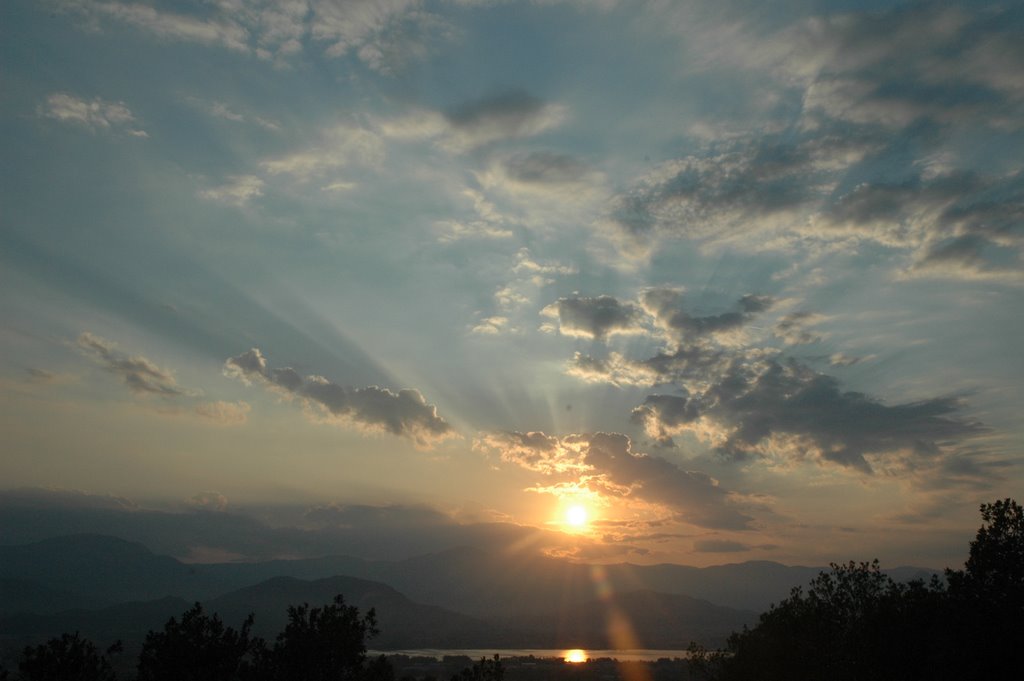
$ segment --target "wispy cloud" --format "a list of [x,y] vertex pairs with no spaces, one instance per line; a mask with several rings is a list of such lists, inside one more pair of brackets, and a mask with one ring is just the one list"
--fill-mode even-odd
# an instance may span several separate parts
[[59,0],[62,9],[81,15],[92,24],[126,26],[166,40],[200,44],[252,55],[262,59],[284,62],[308,48],[316,49],[329,57],[352,56],[367,67],[379,73],[393,73],[410,61],[425,56],[433,43],[451,40],[453,33],[451,27],[437,15],[425,10],[420,0],[351,0],[341,3],[331,0],[295,0],[277,3],[260,0],[216,0],[200,5],[195,12],[185,13],[165,10],[148,3],[117,0]]
[[150,360],[140,355],[129,355],[117,349],[116,344],[86,331],[78,336],[77,345],[80,350],[95,361],[107,371],[119,377],[132,392],[138,395],[150,395],[164,397],[177,397],[190,394],[179,386],[172,372],[160,367]]
[[359,126],[347,124],[339,124],[320,132],[318,141],[299,151],[285,154],[262,161],[259,166],[269,175],[287,175],[301,181],[330,174],[349,166],[359,166],[365,168],[378,168],[385,156],[385,148],[379,136],[371,131]]
[[251,175],[229,177],[226,184],[199,191],[199,196],[206,200],[242,207],[246,205],[253,199],[262,195],[265,183],[261,178]]
[[133,127],[136,122],[136,118],[123,102],[110,102],[97,97],[89,101],[68,93],[55,93],[48,96],[44,104],[40,105],[39,110],[40,115],[66,123],[81,125],[94,131],[100,130],[121,132],[136,137],[149,137],[144,130]]

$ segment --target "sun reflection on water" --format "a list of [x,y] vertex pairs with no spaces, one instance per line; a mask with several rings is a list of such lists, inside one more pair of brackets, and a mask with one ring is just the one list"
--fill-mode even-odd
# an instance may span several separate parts
[[571,649],[564,652],[564,660],[569,663],[582,663],[587,661],[588,657],[586,651],[582,649]]

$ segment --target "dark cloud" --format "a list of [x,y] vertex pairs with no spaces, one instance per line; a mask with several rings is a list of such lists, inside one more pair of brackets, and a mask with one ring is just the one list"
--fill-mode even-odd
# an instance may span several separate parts
[[581,180],[588,172],[587,166],[571,156],[549,152],[534,152],[526,154],[516,155],[505,160],[504,167],[508,176],[515,181],[526,183],[555,184],[575,183]]
[[678,339],[694,340],[703,337],[735,331],[749,322],[755,314],[770,308],[774,300],[767,296],[745,295],[737,301],[737,310],[709,316],[693,316],[684,309],[684,296],[682,290],[668,288],[651,288],[641,293],[641,303],[645,311],[653,317],[656,324],[670,332]]
[[456,435],[454,429],[438,414],[435,406],[427,403],[421,393],[414,389],[403,389],[396,392],[376,386],[353,388],[334,383],[321,376],[314,375],[303,378],[293,368],[269,368],[265,358],[257,347],[225,361],[224,372],[247,383],[256,382],[285,395],[300,398],[306,405],[318,407],[329,414],[370,432],[385,432],[409,438],[421,447],[430,447],[438,442]]
[[831,118],[898,128],[926,119],[950,126],[964,125],[1003,126],[1019,114],[1024,83],[1014,68],[1024,63],[1024,50],[1016,39],[1024,25],[1024,14],[1018,8],[969,6],[921,1],[881,12],[865,12],[811,21],[782,37],[794,42],[786,69],[807,74],[807,63],[818,67],[810,74],[805,102],[807,109]]
[[981,260],[981,251],[992,243],[978,235],[970,234],[954,238],[932,247],[927,253],[922,262],[926,263],[945,262],[953,262],[975,264]]
[[522,90],[513,90],[461,104],[442,115],[447,129],[447,140],[442,144],[454,151],[465,151],[497,141],[534,136],[558,125],[565,116],[564,107],[548,103]]
[[557,477],[561,483],[550,487],[534,487],[534,491],[555,493],[568,488],[577,491],[584,489],[607,496],[620,497],[668,508],[685,522],[704,527],[727,529],[743,529],[749,526],[753,519],[736,509],[729,493],[705,473],[685,470],[664,458],[633,451],[631,441],[627,436],[616,433],[572,434],[561,438],[540,433],[500,432],[483,434],[474,445],[480,451],[497,453],[503,460],[544,475]]
[[522,90],[513,90],[461,104],[445,114],[447,119],[455,128],[471,129],[494,124],[498,124],[513,130],[523,126],[543,109],[544,101]]
[[612,296],[583,297],[575,294],[560,299],[542,310],[542,314],[558,320],[559,330],[563,335],[601,340],[610,335],[640,333],[645,329],[642,325],[643,311],[638,307],[630,303],[622,303]]
[[[1024,238],[1024,216],[1019,133],[1024,125],[1024,50],[1018,37],[1024,27],[1024,11],[1006,6],[969,6],[919,2],[880,12],[862,12],[813,18],[766,38],[748,52],[760,58],[745,65],[780,77],[779,93],[789,93],[802,111],[800,121],[719,138],[697,153],[660,164],[614,200],[608,218],[619,230],[636,237],[669,235],[748,247],[770,243],[782,248],[809,240],[851,249],[862,239],[906,251],[911,274],[971,278],[1008,278],[1019,267]],[[1007,250],[999,254],[990,248],[967,248],[968,241],[946,254],[935,245],[971,236],[983,237]],[[966,145],[1005,150],[980,165]],[[931,255],[948,256],[941,263]]]
[[782,339],[787,345],[808,344],[822,341],[822,336],[808,329],[823,320],[823,316],[807,311],[797,311],[784,316],[776,322],[773,332],[775,336]]
[[775,449],[795,458],[810,456],[868,472],[873,469],[865,456],[906,453],[919,457],[937,457],[944,447],[984,431],[980,423],[960,418],[961,400],[954,397],[942,397],[889,406],[861,393],[841,390],[836,378],[818,373],[793,360],[764,359],[756,362],[734,360],[722,374],[710,378],[708,386],[698,394],[686,396],[650,396],[633,414],[652,436],[663,438],[692,429],[699,418],[701,431],[715,443],[714,450],[729,457],[745,457],[760,452],[760,447],[772,443]]
[[130,356],[116,349],[116,344],[84,331],[77,339],[77,345],[81,351],[92,358],[106,370],[118,376],[132,392],[141,395],[154,395],[164,397],[177,397],[189,394],[178,386],[172,373],[142,356]]

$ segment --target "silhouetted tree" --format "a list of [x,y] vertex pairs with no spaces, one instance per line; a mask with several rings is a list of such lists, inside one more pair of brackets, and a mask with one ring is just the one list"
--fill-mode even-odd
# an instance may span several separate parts
[[948,588],[937,578],[900,585],[881,573],[878,562],[832,566],[831,572],[822,572],[806,590],[794,589],[789,597],[760,616],[757,626],[730,636],[727,655],[715,658],[705,655],[699,662],[699,670],[723,681],[774,681],[884,679],[895,681],[923,679],[931,681],[1009,678],[1024,678],[1024,512],[1016,502],[1009,499],[981,506],[983,525],[973,541],[964,571],[947,571]]
[[[116,676],[107,656],[121,651],[120,642],[114,644],[102,655],[92,641],[81,637],[77,631],[75,634],[64,634],[59,638],[50,639],[46,644],[25,647],[19,665],[19,670],[21,681],[114,681]],[[5,679],[7,675],[3,672],[0,679]]]
[[394,669],[390,663],[384,655],[381,655],[368,662],[363,674],[363,681],[395,681],[395,674]]
[[338,595],[331,604],[311,609],[308,603],[288,608],[288,624],[278,636],[273,648],[264,658],[263,671],[267,678],[282,681],[355,681],[370,673],[383,681],[393,678],[393,672],[384,669],[381,661],[374,662],[368,669],[364,669],[367,639],[377,635],[375,611],[371,609],[362,618],[357,607],[346,605],[342,596]]
[[452,676],[451,681],[502,681],[504,673],[504,669],[500,659],[499,655],[495,654],[492,659],[482,658],[470,667],[465,668],[460,672]]
[[980,506],[983,522],[970,546],[969,556],[962,571],[947,570],[953,613],[951,620],[957,625],[958,643],[964,652],[958,666],[962,673],[975,675],[979,678],[1024,678],[1024,509],[1014,500],[1008,498]]
[[807,591],[795,588],[788,598],[762,615],[756,627],[730,637],[728,645],[731,656],[718,659],[724,679],[799,680],[825,679],[846,680],[882,678],[893,679],[941,678],[943,648],[946,637],[941,630],[946,612],[944,587],[936,578],[928,583],[917,581],[905,584],[895,582],[881,572],[878,562],[832,565],[832,572],[824,572],[811,582]]
[[139,659],[137,681],[245,681],[255,677],[255,663],[260,657],[264,645],[261,639],[251,637],[250,632],[254,616],[249,616],[238,631],[225,626],[216,614],[209,616],[204,613],[201,604],[197,603],[182,615],[180,622],[172,616],[161,632],[150,631],[147,635]]
[[1007,498],[990,504],[982,504],[980,510],[984,524],[977,532],[975,540],[971,541],[969,556],[962,571],[947,570],[947,578],[952,588],[990,601],[1013,602],[1019,606],[1024,604],[1024,508],[1012,499]]

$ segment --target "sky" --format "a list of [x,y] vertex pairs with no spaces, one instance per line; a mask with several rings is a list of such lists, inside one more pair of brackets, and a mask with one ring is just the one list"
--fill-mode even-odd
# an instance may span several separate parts
[[[705,565],[756,559],[815,565],[850,559],[939,567],[960,565],[979,522],[977,505],[1024,490],[1024,358],[1024,6],[1011,2],[484,0],[8,0],[0,6],[0,502],[37,508],[169,514],[194,533],[246,523],[328,532],[337,544],[275,544],[276,556],[360,548],[394,558],[462,543],[517,545],[576,560]],[[254,557],[237,534],[211,532],[173,545],[193,560]],[[385,551],[368,538],[393,538]]]

